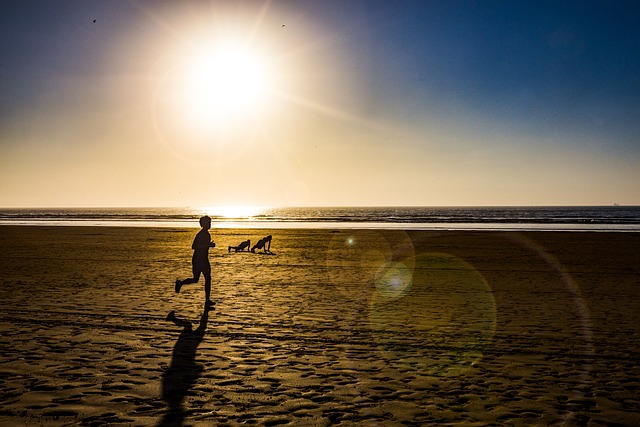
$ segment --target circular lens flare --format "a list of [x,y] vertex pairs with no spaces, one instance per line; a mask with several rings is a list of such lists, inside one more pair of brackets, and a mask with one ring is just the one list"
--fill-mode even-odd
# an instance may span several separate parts
[[388,298],[398,298],[402,296],[411,289],[413,272],[403,263],[399,262],[391,262],[382,266],[377,272],[375,280],[376,291],[382,296]]
[[406,232],[397,230],[381,232],[370,230],[352,230],[347,233],[339,233],[332,237],[326,253],[326,273],[328,278],[337,291],[348,297],[369,298],[373,289],[371,285],[377,283],[385,293],[402,292],[390,290],[394,287],[401,288],[400,282],[410,283],[410,272],[415,264],[415,254],[411,241]]
[[418,256],[411,282],[408,269],[394,265],[388,269],[376,286],[378,291],[371,300],[370,311],[370,323],[381,353],[387,361],[401,371],[413,371],[435,376],[452,375],[461,373],[482,356],[484,348],[494,337],[497,315],[495,300],[489,286],[482,275],[471,265],[458,257],[446,254],[431,253]]

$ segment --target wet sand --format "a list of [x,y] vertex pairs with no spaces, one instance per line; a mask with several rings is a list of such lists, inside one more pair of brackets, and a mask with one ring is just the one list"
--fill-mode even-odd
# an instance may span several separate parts
[[[174,280],[190,275],[191,240],[198,229],[175,229],[0,226],[0,425],[128,425],[365,425],[388,426],[444,423],[462,425],[640,425],[640,251],[640,233],[542,232],[445,232],[338,230],[211,230],[218,247],[212,250],[214,310],[203,311],[203,282],[174,293]],[[273,234],[272,254],[229,253],[226,248],[249,238],[253,242],[268,234]]]

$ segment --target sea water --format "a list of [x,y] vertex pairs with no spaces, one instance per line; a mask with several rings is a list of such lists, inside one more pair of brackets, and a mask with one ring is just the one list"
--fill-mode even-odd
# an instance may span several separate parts
[[579,231],[640,231],[640,206],[581,206],[577,207],[302,207],[238,209],[204,208],[142,208],[28,209],[0,209],[0,224],[31,225],[143,226],[148,227],[198,227],[199,216],[210,215],[214,227],[221,228],[357,228],[431,230],[556,230]]

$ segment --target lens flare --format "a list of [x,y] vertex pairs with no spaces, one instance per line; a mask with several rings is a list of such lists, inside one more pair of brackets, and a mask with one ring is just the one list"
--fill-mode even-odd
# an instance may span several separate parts
[[411,289],[413,272],[404,263],[400,262],[391,262],[382,266],[378,271],[375,278],[375,286],[378,293],[380,295],[387,298],[398,298],[402,296]]
[[452,375],[461,373],[482,356],[484,347],[492,340],[496,326],[496,305],[490,288],[482,275],[469,263],[453,255],[436,253],[431,253],[418,256],[410,285],[407,281],[408,271],[401,267],[382,277],[389,277],[372,298],[370,306],[370,324],[382,355],[389,363],[401,371],[419,371],[423,374],[435,376]]
[[375,287],[371,285],[375,283],[382,288],[388,287],[383,292],[401,292],[398,290],[392,291],[393,286],[399,290],[402,286],[399,282],[411,281],[408,277],[415,264],[415,253],[411,241],[406,232],[397,230],[381,232],[370,230],[351,230],[347,233],[339,233],[332,237],[327,250],[325,263],[327,277],[336,290],[346,297],[355,298],[369,298]]
[[[507,235],[507,239],[523,247],[532,252],[546,263],[558,275],[566,289],[566,295],[559,294],[557,298],[566,298],[570,303],[566,305],[567,313],[574,312],[579,319],[580,325],[578,332],[582,341],[582,350],[584,358],[575,364],[577,384],[573,389],[572,394],[572,399],[577,401],[583,398],[585,391],[584,385],[589,381],[591,370],[591,360],[595,351],[594,347],[591,315],[588,306],[583,297],[579,284],[564,265],[544,247],[522,233],[511,233]],[[565,421],[572,417],[573,412],[568,412],[562,416]]]

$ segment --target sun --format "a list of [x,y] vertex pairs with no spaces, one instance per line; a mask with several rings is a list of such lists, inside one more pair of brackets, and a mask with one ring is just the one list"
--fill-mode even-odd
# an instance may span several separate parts
[[199,162],[209,156],[217,162],[232,162],[265,139],[267,125],[272,117],[277,116],[280,106],[279,89],[282,82],[282,69],[269,44],[262,40],[255,40],[236,32],[219,31],[212,34],[195,33],[185,37],[154,65],[151,82],[153,87],[152,110],[154,128],[159,140],[173,156],[191,162]]
[[182,108],[186,117],[193,126],[212,127],[237,126],[240,122],[258,114],[265,105],[271,80],[267,61],[256,52],[242,46],[231,44],[204,46],[194,51],[185,62],[183,68]]

